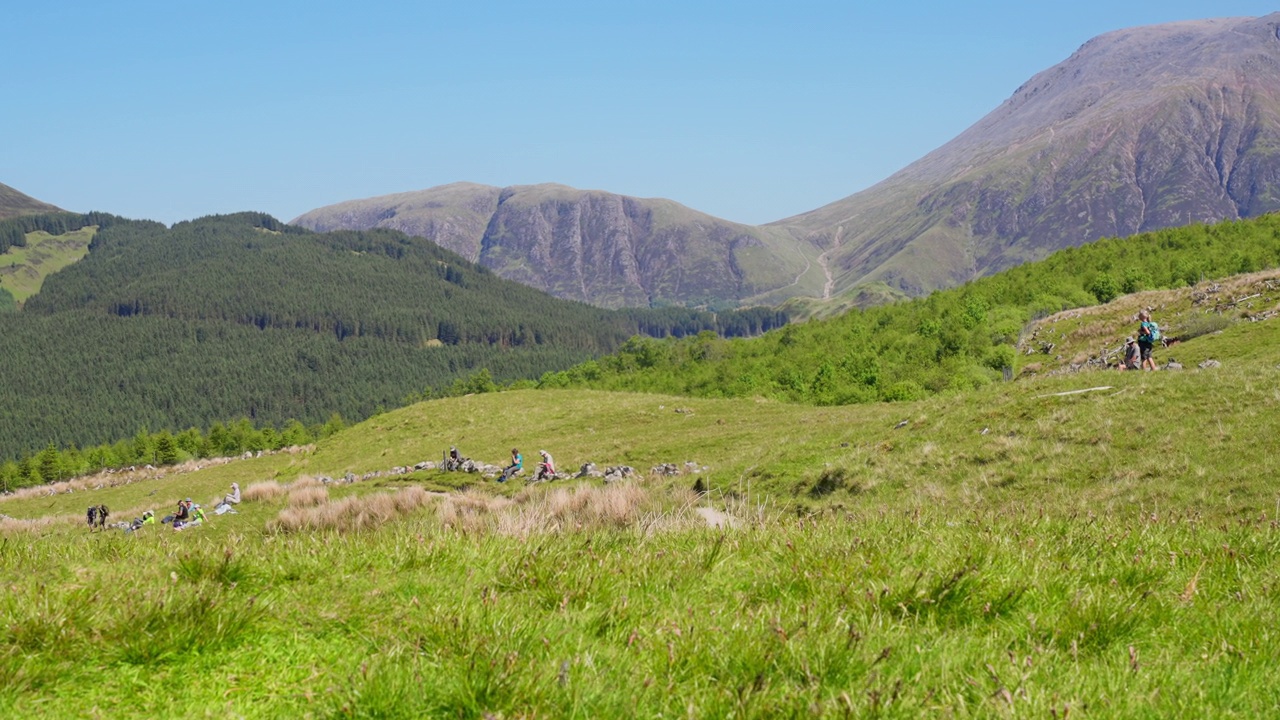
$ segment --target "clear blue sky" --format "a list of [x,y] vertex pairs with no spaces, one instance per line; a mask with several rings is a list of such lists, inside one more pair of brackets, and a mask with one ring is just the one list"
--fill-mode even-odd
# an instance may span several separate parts
[[9,2],[0,17],[0,143],[0,181],[37,198],[76,211],[100,210],[170,223],[213,213],[258,209],[286,220],[325,204],[466,180],[499,186],[552,182],[643,197],[664,197],[729,220],[760,224],[812,209],[868,187],[958,134],[995,107],[1032,75],[1061,61],[1096,34],[1124,27],[1210,17],[1267,15],[1278,8],[1262,2],[1227,0],[1014,2],[724,1],[354,2],[242,0],[79,2]]

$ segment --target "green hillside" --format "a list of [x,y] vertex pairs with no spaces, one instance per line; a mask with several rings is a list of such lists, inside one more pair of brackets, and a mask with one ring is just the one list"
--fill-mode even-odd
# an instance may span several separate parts
[[[920,299],[852,311],[827,319],[795,324],[753,340],[719,339],[706,336],[669,341],[634,340],[612,355],[541,378],[543,387],[584,387],[716,397],[759,397],[824,405],[915,399],[1001,383],[1033,364],[1032,372],[1099,361],[1108,352],[1113,363],[1125,336],[1135,332],[1137,309],[1145,305],[1176,334],[1207,332],[1274,309],[1280,294],[1264,286],[1235,296],[1256,295],[1247,306],[1227,305],[1228,293],[1214,292],[1215,302],[1193,302],[1187,294],[1174,304],[1165,295],[1145,296],[1134,293],[1181,288],[1203,282],[1207,293],[1213,279],[1280,266],[1280,213],[1256,219],[1165,230],[1068,249],[1047,258]],[[1072,331],[1072,341],[1043,353],[1044,343],[1030,344],[1034,321],[1065,311],[1114,300],[1117,304],[1083,332]]]
[[497,381],[508,382],[569,366],[611,350],[635,333],[758,332],[786,321],[777,311],[745,311],[716,315],[680,309],[613,312],[558,299],[501,278],[430,243],[390,231],[316,233],[281,224],[267,215],[248,213],[180,223],[172,227],[99,215],[22,218],[0,223],[0,237],[22,235],[43,224],[68,230],[99,224],[86,258],[49,277],[19,312],[0,315],[0,456],[14,457],[46,447],[113,442],[143,428],[181,430],[246,417],[280,426],[291,417],[313,425],[336,413],[357,420],[485,370]]
[[[35,199],[7,185],[0,183],[0,219],[23,215],[56,212],[60,211],[57,207]],[[0,247],[0,252],[5,248]]]
[[[1280,556],[1275,524],[1275,393],[1280,376],[1280,322],[1243,322],[1181,343],[1187,361],[1217,357],[1218,368],[1149,373],[1096,372],[1040,377],[912,402],[823,408],[761,399],[705,399],[581,390],[512,392],[443,399],[388,412],[320,442],[313,450],[142,476],[105,476],[0,498],[0,570],[8,579],[0,604],[0,712],[11,716],[74,717],[86,706],[119,718],[217,713],[249,717],[816,716],[1115,717],[1264,717],[1280,707],[1274,680]],[[632,464],[641,476],[606,485],[600,479],[500,486],[476,475],[423,472],[326,483],[436,458],[451,442],[475,458],[499,463],[511,445],[552,450],[561,466]],[[125,519],[191,495],[202,502],[225,493],[231,481],[246,488],[239,510],[178,534],[160,525],[132,534],[85,530],[84,506],[104,502]],[[690,462],[695,470],[668,478],[647,472],[652,465]]]
[[97,228],[91,226],[55,236],[42,231],[29,234],[22,247],[10,247],[6,252],[0,253],[0,290],[7,291],[19,304],[39,291],[45,278],[52,274],[81,259],[87,254],[89,245]]

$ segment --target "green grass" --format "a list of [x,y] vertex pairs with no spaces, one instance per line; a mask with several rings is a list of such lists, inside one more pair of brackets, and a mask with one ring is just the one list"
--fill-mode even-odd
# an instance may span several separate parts
[[[102,490],[0,500],[0,512],[18,518],[55,517],[52,523],[0,530],[0,716],[110,716],[379,717],[1263,717],[1280,712],[1274,668],[1280,659],[1280,510],[1274,440],[1280,430],[1280,320],[1235,323],[1177,346],[1189,370],[1151,373],[1092,372],[1033,378],[913,403],[817,408],[754,400],[710,400],[584,391],[516,392],[445,399],[386,413],[331,437],[308,454],[267,456]],[[596,480],[531,488],[427,471],[327,488],[333,503],[419,484],[449,493],[374,530],[268,531],[289,500],[254,501],[189,532],[87,533],[80,518],[88,502],[162,511],[184,495],[207,501],[230,485],[358,474],[435,459],[452,443],[474,458],[498,464],[514,444],[530,459],[546,447],[566,470],[588,460],[603,465],[697,462],[707,496],[691,496],[694,475],[643,478],[604,490]],[[691,509],[700,503],[728,512],[738,523],[726,531],[698,525]],[[599,508],[627,493],[633,508],[609,517]],[[1197,370],[1192,362],[1212,356],[1224,363],[1216,370]]]
[[46,277],[83,258],[88,252],[88,247],[97,229],[95,225],[56,236],[40,231],[27,234],[27,247],[12,247],[0,256],[0,287],[8,291],[19,304],[39,291]]

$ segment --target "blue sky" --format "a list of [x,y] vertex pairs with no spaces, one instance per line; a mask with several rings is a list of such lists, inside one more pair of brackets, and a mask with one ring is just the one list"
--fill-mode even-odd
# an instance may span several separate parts
[[540,2],[240,2],[75,2],[44,0],[7,6],[0,49],[0,139],[0,182],[73,211],[99,210],[169,223],[215,213],[258,209],[284,220],[333,202],[469,181],[500,186],[552,182],[643,197],[665,197],[731,221],[763,223],[807,211],[870,186],[955,136],[995,107],[1032,75],[1062,61],[1092,36],[1123,27],[1213,17],[1266,15],[1277,7],[1251,1],[895,2],[544,1]]

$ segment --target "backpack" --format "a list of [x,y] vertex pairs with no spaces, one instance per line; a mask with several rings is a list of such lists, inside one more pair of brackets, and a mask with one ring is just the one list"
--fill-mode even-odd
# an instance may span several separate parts
[[1150,338],[1152,342],[1160,342],[1162,339],[1161,331],[1157,323],[1153,322],[1149,322]]

